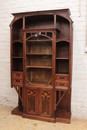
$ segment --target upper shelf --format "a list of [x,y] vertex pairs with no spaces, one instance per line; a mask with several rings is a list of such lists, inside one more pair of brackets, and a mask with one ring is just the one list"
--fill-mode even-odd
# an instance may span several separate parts
[[[70,39],[70,20],[71,20],[66,13],[62,15],[62,13],[57,14],[53,13],[47,13],[49,14],[45,13],[47,14],[42,13],[44,14],[30,15],[26,15],[23,17],[24,16],[19,17],[15,17],[11,24],[12,28],[11,27],[12,31],[12,42],[13,40],[22,39],[23,37],[23,31],[26,31],[28,33],[30,30],[32,33],[37,32],[42,32],[40,31],[44,32],[42,31],[47,32],[51,32],[55,30],[56,30],[56,41],[59,42],[58,38],[59,39],[66,39],[66,40],[68,42],[70,41],[68,40],[67,39]],[[45,42],[44,38],[43,41],[41,41],[39,42],[44,42]],[[38,39],[37,43],[38,42],[40,41]],[[31,41],[29,42],[33,42],[35,41]],[[51,38],[52,40],[52,37]]]
[[54,15],[38,15],[34,16],[29,16],[25,17],[25,29],[47,29],[55,27],[54,26]]
[[[63,23],[66,23],[68,25],[70,21],[70,19],[67,14],[67,13],[66,12],[64,16],[64,12],[63,15],[59,13],[58,15],[58,13],[56,14],[54,13],[55,11],[51,13],[44,12],[39,14],[37,14],[35,15],[31,13],[31,15],[27,15],[23,16],[23,15],[22,13],[21,17],[16,16],[18,17],[14,19],[10,25],[11,26],[12,24],[12,28],[15,29],[39,29],[37,28],[41,29],[44,28],[42,29],[47,28],[45,29],[53,28],[57,28],[59,31],[61,28],[61,26],[59,26]],[[55,15],[56,17],[56,24],[55,21]],[[24,18],[25,18],[24,24],[23,22]],[[67,18],[66,16],[67,15]]]

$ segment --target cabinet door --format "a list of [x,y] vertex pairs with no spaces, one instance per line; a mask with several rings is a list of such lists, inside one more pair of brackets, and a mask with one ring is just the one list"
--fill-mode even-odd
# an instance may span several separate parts
[[38,114],[38,89],[33,88],[29,88],[27,92],[27,113],[32,114]]
[[40,89],[39,92],[39,114],[43,116],[51,116],[52,114],[52,105],[53,100],[52,96],[53,98],[53,94],[52,90],[42,89]]

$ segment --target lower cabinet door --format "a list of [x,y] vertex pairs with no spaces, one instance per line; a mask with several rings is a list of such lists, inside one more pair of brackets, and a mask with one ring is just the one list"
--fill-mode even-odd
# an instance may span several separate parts
[[46,116],[52,116],[52,101],[53,103],[52,99],[53,100],[52,96],[53,98],[53,94],[52,90],[46,89],[40,89],[39,92],[39,115]]
[[32,114],[38,114],[38,89],[33,88],[29,88],[27,92],[27,113]]

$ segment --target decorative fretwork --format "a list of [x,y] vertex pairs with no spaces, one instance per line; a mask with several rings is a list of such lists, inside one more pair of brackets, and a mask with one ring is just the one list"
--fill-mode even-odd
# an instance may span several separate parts
[[36,32],[34,33],[27,33],[26,36],[26,41],[29,40],[36,40],[45,39],[43,38],[47,39],[51,39],[52,37],[52,33],[50,32]]
[[50,93],[47,91],[42,91],[42,114],[49,115],[49,110],[50,98]]
[[34,113],[35,111],[35,91],[31,90],[29,90],[28,93],[28,110],[30,113]]
[[28,95],[32,97],[35,96],[35,91],[29,90],[28,93]]
[[42,91],[42,100],[45,99],[49,100],[50,96],[50,93],[47,91]]

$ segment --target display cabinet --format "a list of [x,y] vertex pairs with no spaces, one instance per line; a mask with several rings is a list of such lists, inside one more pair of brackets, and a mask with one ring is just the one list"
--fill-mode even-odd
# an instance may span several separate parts
[[11,23],[10,26],[10,32],[11,42],[10,46],[11,50],[11,87],[14,87],[18,94],[18,105],[12,112],[12,114],[20,115],[23,117],[34,119],[42,120],[52,122],[57,122],[55,121],[70,123],[71,113],[71,92],[72,70],[72,21],[70,17],[70,13],[69,9],[60,9],[62,10],[57,10],[41,11],[33,12],[15,13],[13,14],[14,18]]

